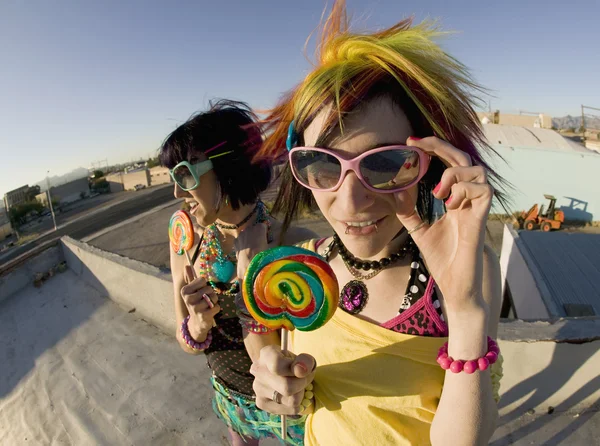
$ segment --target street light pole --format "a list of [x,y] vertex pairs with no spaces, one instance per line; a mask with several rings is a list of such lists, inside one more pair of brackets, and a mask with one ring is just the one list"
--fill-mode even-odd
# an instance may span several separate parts
[[47,171],[46,184],[47,182],[47,197],[53,221],[54,227],[55,232],[57,229],[56,221],[52,203],[50,187],[48,173],[49,175],[49,171]]

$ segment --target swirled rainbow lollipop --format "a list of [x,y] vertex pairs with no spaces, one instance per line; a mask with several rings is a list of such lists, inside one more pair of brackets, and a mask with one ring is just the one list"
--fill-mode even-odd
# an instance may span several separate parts
[[[172,216],[169,223],[169,237],[171,248],[176,254],[181,255],[185,254],[188,263],[192,268],[195,280],[196,276],[191,259],[188,251],[194,246],[194,232],[191,219],[188,213],[183,210],[177,210]],[[203,295],[203,298],[211,309],[215,306],[207,295]]]
[[[324,325],[333,315],[338,306],[339,290],[337,279],[332,269],[323,258],[311,251],[296,247],[284,246],[270,249],[257,254],[251,261],[244,278],[242,289],[244,301],[249,312],[255,320],[273,330],[281,329],[281,349],[285,354],[288,349],[288,330],[312,331]],[[287,435],[286,416],[281,415],[281,437],[285,440]]]
[[339,292],[337,279],[331,268],[323,258],[311,251],[296,247],[284,246],[270,249],[257,254],[250,263],[243,282],[243,297],[247,308],[253,318],[270,329],[278,329],[312,331],[322,326],[333,316],[338,304]]
[[191,219],[188,213],[182,209],[174,213],[171,218],[169,224],[169,237],[172,250],[179,255],[182,255],[192,248],[194,243],[194,233]]

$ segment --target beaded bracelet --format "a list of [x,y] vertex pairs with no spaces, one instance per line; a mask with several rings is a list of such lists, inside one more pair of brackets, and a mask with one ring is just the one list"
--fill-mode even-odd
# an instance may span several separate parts
[[188,323],[190,318],[189,314],[183,321],[181,327],[181,333],[183,338],[188,346],[193,349],[199,351],[203,351],[207,349],[210,345],[212,341],[212,335],[211,331],[208,332],[207,337],[203,342],[199,343],[193,339],[189,332]]
[[452,357],[448,356],[448,343],[446,342],[439,350],[437,359],[437,363],[445,370],[449,369],[454,373],[459,373],[463,371],[468,374],[473,374],[476,370],[485,371],[489,366],[497,361],[500,351],[496,342],[488,336],[487,338],[488,352],[482,357],[476,360],[454,360]]
[[303,399],[301,403],[302,411],[303,412],[309,408],[313,403],[314,394],[313,391],[313,386],[311,382],[305,389],[304,395]]

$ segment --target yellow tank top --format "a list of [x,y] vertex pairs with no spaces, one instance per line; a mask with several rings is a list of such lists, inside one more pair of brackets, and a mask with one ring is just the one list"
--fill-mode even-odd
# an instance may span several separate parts
[[[324,326],[312,332],[301,332],[296,330],[290,334],[291,351],[295,353],[308,353],[315,357],[317,366],[314,383],[315,407],[314,413],[307,418],[305,432],[305,445],[428,445],[430,428],[441,394],[445,373],[436,362],[437,351],[447,339],[408,335],[389,330],[338,310],[331,320]],[[497,395],[501,365],[498,360],[494,388]],[[314,239],[300,246],[314,251]]]

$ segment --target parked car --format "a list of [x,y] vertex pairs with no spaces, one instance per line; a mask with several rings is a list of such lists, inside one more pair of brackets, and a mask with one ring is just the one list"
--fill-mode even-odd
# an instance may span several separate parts
[[146,187],[146,186],[142,184],[138,184],[134,186],[134,188],[137,192],[138,191]]

